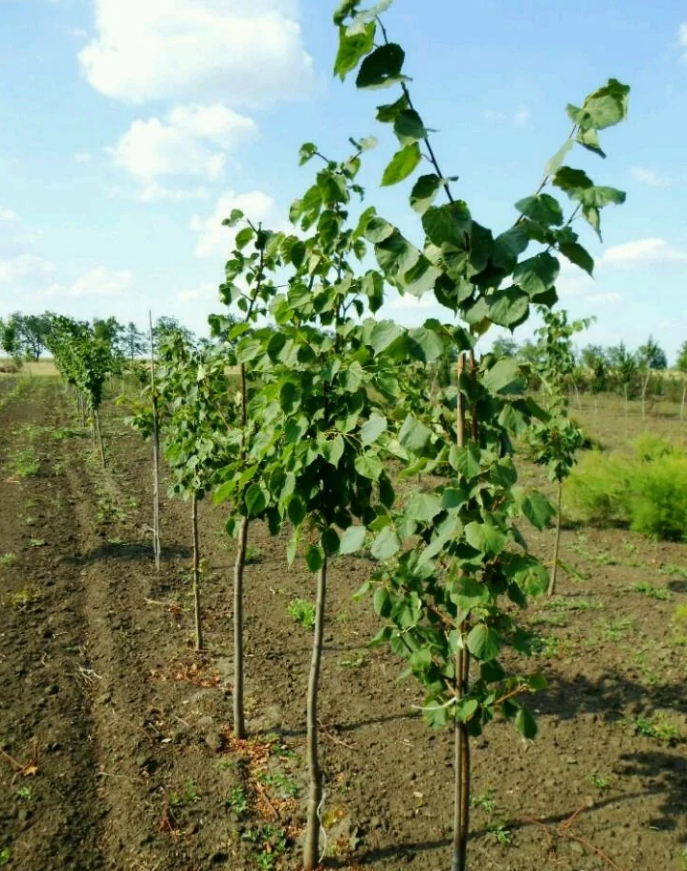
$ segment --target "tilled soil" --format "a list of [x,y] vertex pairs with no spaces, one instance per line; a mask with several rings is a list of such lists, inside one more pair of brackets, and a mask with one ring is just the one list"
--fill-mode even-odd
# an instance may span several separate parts
[[[109,406],[104,415],[109,467],[104,472],[71,416],[71,402],[55,379],[35,379],[0,410],[0,784],[0,863],[26,871],[111,869],[153,871],[297,869],[305,806],[304,721],[311,634],[286,612],[291,601],[314,597],[314,580],[300,560],[288,569],[284,555],[287,536],[272,540],[261,526],[251,527],[252,562],[246,569],[247,702],[251,740],[238,743],[231,734],[232,673],[231,594],[233,544],[223,531],[223,510],[202,502],[203,602],[207,653],[193,653],[189,569],[190,509],[183,501],[163,504],[163,564],[156,574],[149,545],[150,449],[122,424],[121,412]],[[470,868],[522,871],[544,867],[583,871],[607,868],[680,870],[687,837],[686,654],[673,614],[687,599],[687,547],[649,542],[625,531],[565,530],[562,557],[578,574],[560,577],[559,597],[533,606],[527,619],[540,635],[534,667],[546,673],[550,688],[531,701],[539,714],[540,733],[534,744],[524,745],[506,724],[494,723],[475,744]],[[328,867],[393,871],[450,867],[452,750],[449,734],[429,732],[417,715],[422,696],[413,681],[397,681],[402,666],[391,654],[367,645],[380,626],[368,603],[351,599],[373,567],[365,558],[345,558],[332,563],[320,710],[323,759],[327,780],[323,812]],[[546,554],[552,541],[549,532],[535,542]],[[37,474],[25,474],[32,455],[41,461]],[[648,584],[653,594],[632,591],[639,584]]]

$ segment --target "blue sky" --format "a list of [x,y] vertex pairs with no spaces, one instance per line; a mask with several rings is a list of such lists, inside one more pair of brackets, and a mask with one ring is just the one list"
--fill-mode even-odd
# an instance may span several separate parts
[[[232,236],[219,222],[236,205],[276,228],[284,225],[290,201],[310,184],[311,168],[297,168],[297,149],[309,139],[335,158],[347,154],[347,136],[380,136],[362,171],[368,200],[419,240],[419,227],[406,206],[406,186],[380,192],[377,183],[395,145],[388,129],[374,122],[374,108],[389,94],[356,92],[351,80],[342,85],[330,75],[336,40],[329,1],[309,0],[0,0],[0,312],[53,310],[83,318],[110,315],[144,324],[150,306],[156,315],[174,315],[201,333],[208,313],[219,309],[216,291]],[[415,101],[427,125],[438,130],[433,140],[444,172],[461,176],[456,189],[478,220],[501,231],[514,219],[513,203],[536,188],[544,165],[569,132],[564,109],[613,76],[632,85],[629,122],[603,133],[606,162],[578,150],[569,162],[585,167],[595,181],[627,190],[627,204],[605,210],[603,250],[583,227],[581,232],[598,260],[595,282],[565,268],[558,287],[562,302],[576,316],[597,316],[584,340],[637,346],[652,331],[671,356],[687,337],[687,162],[687,8],[676,0],[557,4],[536,0],[490,0],[468,5],[449,0],[397,0],[385,16],[391,37],[405,46]],[[440,314],[427,300],[389,302],[387,314],[409,324]]]

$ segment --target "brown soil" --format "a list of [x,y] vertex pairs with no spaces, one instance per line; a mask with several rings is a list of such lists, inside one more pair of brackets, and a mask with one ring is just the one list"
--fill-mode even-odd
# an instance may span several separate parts
[[[190,507],[166,500],[163,509],[163,568],[155,574],[149,541],[150,451],[110,407],[104,416],[109,469],[102,473],[84,435],[76,428],[64,389],[52,379],[35,379],[0,410],[0,748],[0,863],[26,871],[113,869],[151,871],[297,869],[304,814],[304,707],[311,634],[286,613],[292,599],[313,599],[315,582],[301,561],[287,569],[284,556],[286,537],[272,540],[260,526],[250,530],[254,559],[246,572],[247,697],[251,741],[237,743],[231,733],[231,544],[223,530],[223,510],[202,503],[203,607],[208,651],[199,658],[192,649],[193,620],[189,578]],[[602,868],[679,870],[685,844],[687,787],[686,656],[672,617],[687,600],[686,568],[687,546],[649,542],[623,530],[564,530],[562,557],[579,575],[560,577],[560,595],[531,609],[528,620],[541,634],[541,652],[532,666],[545,672],[550,686],[532,701],[539,714],[540,734],[534,745],[523,745],[507,724],[494,723],[475,744],[470,868],[524,871],[548,866],[566,871],[594,871]],[[384,871],[450,867],[452,750],[448,734],[429,732],[416,714],[422,696],[414,682],[396,680],[402,665],[386,651],[367,647],[379,626],[368,603],[350,598],[372,568],[366,559],[345,558],[332,565],[320,712],[327,784],[323,814],[330,867]],[[41,458],[37,476],[17,475],[19,450]],[[629,591],[641,581],[668,595],[669,600]],[[627,427],[610,419],[597,429],[602,440]],[[548,554],[551,533],[535,542]]]

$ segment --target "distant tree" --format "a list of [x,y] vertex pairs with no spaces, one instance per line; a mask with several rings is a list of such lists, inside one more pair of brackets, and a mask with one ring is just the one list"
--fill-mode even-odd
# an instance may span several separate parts
[[608,386],[609,370],[609,362],[606,351],[601,345],[588,345],[582,350],[581,355],[582,363],[591,374],[590,387],[593,393],[598,393],[606,390]]
[[679,349],[676,364],[676,368],[682,372],[687,373],[687,341],[685,341]]
[[170,336],[177,335],[187,344],[195,346],[196,340],[192,331],[182,325],[176,318],[167,316],[161,316],[156,322],[153,328],[153,332],[156,345],[166,342]]
[[105,341],[114,349],[118,349],[120,345],[122,336],[126,328],[113,316],[106,319],[94,319],[93,324],[93,331],[96,339]]
[[124,328],[120,339],[122,351],[129,361],[132,362],[137,358],[145,354],[148,349],[148,345],[146,340],[146,336],[139,330],[134,322],[129,322]]
[[9,357],[15,359],[20,356],[20,347],[15,325],[10,318],[7,322],[3,322],[0,318],[0,348]]
[[616,384],[625,399],[625,414],[627,417],[628,402],[629,396],[636,381],[639,369],[637,357],[632,353],[627,350],[622,341],[618,346],[610,349],[608,353],[608,358],[612,371],[613,376]]
[[656,370],[662,370],[667,368],[667,358],[665,353],[651,335],[649,335],[647,342],[638,349],[638,354],[640,358],[646,365],[649,369]]
[[46,349],[52,322],[50,314],[34,315],[23,315],[19,311],[10,316],[10,323],[15,331],[18,344],[19,353],[27,359],[37,361]]
[[516,341],[512,337],[504,336],[496,339],[493,344],[492,349],[492,353],[499,358],[514,357],[518,354],[519,347]]

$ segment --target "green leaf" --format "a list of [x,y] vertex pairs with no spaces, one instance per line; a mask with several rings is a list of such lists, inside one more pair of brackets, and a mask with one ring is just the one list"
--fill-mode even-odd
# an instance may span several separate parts
[[344,441],[341,434],[337,434],[334,439],[327,439],[322,447],[322,455],[325,460],[334,467],[338,467],[339,462],[344,452]]
[[425,362],[432,362],[438,359],[444,354],[446,347],[444,339],[433,330],[425,327],[418,327],[408,330],[407,334],[408,338],[408,349],[415,358]]
[[534,740],[538,731],[537,721],[529,709],[525,705],[521,705],[516,715],[514,724],[517,731],[524,740]]
[[432,432],[426,425],[409,414],[406,418],[399,433],[399,440],[402,446],[414,453],[421,451],[427,445],[431,438]]
[[423,214],[432,204],[438,192],[443,181],[437,174],[427,174],[419,177],[415,183],[411,192],[410,199],[410,204],[413,209],[420,214]]
[[358,474],[365,478],[377,481],[382,473],[383,469],[383,464],[379,457],[375,454],[366,453],[356,458],[354,462],[354,466]]
[[558,249],[569,261],[581,268],[591,276],[593,275],[594,265],[594,260],[587,250],[583,246],[576,242],[559,243]]
[[604,158],[606,157],[605,152],[601,149],[597,132],[593,129],[582,130],[580,129],[577,134],[576,141],[588,150],[593,152]]
[[399,183],[410,175],[416,168],[422,159],[422,155],[418,143],[414,143],[404,147],[395,154],[390,162],[385,169],[381,181],[381,186],[390,186]]
[[254,236],[254,230],[250,227],[245,227],[236,234],[235,242],[237,249],[243,249],[246,245],[250,243]]
[[420,298],[429,290],[434,287],[436,281],[442,275],[442,271],[431,263],[427,257],[421,254],[416,263],[404,274],[401,282],[399,282],[405,292],[414,296]]
[[531,556],[514,555],[509,563],[504,566],[507,575],[529,596],[536,597],[543,595],[548,591],[549,581],[549,575],[547,570],[540,561]]
[[306,562],[311,572],[319,571],[324,562],[324,553],[321,547],[313,545],[308,545],[306,549],[305,556]]
[[489,319],[496,325],[512,329],[524,322],[527,318],[529,313],[530,299],[527,293],[514,286],[493,292],[487,299]]
[[497,361],[483,376],[482,382],[485,389],[491,393],[496,394],[503,392],[508,392],[507,389],[520,380],[522,376],[520,364],[515,358],[505,358]]
[[464,576],[457,579],[454,583],[451,590],[450,597],[460,609],[467,612],[486,603],[489,599],[489,591],[485,584],[481,583],[474,578],[468,576]]
[[342,0],[333,15],[334,25],[341,26],[346,19],[356,8],[358,6],[359,0]]
[[424,214],[422,220],[423,227],[429,240],[438,246],[448,243],[464,249],[471,230],[472,224],[469,210],[465,202],[457,201],[437,207],[430,207]]
[[483,624],[479,624],[472,629],[468,635],[467,644],[469,651],[478,659],[485,662],[493,660],[499,655],[501,648],[501,640],[498,632],[494,629]]
[[439,496],[432,494],[415,492],[409,499],[404,512],[406,518],[418,522],[429,523],[438,514],[442,511],[442,501]]
[[513,274],[513,282],[531,297],[545,292],[555,284],[560,270],[560,265],[557,258],[546,252],[541,253],[518,264]]
[[376,559],[381,561],[389,559],[400,549],[400,543],[398,537],[393,527],[386,525],[375,539],[370,549],[371,555]]
[[569,193],[586,188],[593,187],[593,182],[583,170],[562,166],[556,173],[551,183],[560,188],[567,193]]
[[366,534],[366,528],[363,526],[350,526],[343,534],[340,540],[339,551],[339,555],[346,555],[354,553],[360,550],[363,546]]
[[387,429],[387,422],[386,418],[375,413],[372,413],[367,421],[363,425],[360,430],[360,438],[363,446],[367,446],[375,442],[380,435]]
[[542,530],[547,527],[550,522],[555,515],[555,509],[544,495],[538,491],[532,491],[525,496],[522,501],[522,510],[524,515],[537,529]]
[[370,339],[370,344],[375,354],[379,354],[386,349],[400,336],[406,331],[391,320],[387,321],[380,321],[376,323],[372,331]]
[[492,259],[494,265],[509,272],[513,269],[520,254],[524,252],[528,246],[530,240],[527,228],[524,223],[520,223],[496,237],[494,241]]
[[531,196],[518,201],[515,205],[515,208],[526,217],[535,222],[547,226],[555,225],[556,226],[563,224],[564,220],[563,210],[557,200],[553,196],[546,194],[540,194],[535,196]]
[[299,165],[303,165],[309,161],[315,155],[317,151],[317,147],[314,143],[306,142],[301,147],[299,150]]
[[255,516],[261,513],[267,506],[268,502],[267,495],[261,487],[253,483],[247,490],[245,496],[245,502],[248,516]]
[[466,491],[457,487],[446,487],[443,492],[442,497],[442,507],[449,511],[454,511],[462,507],[468,500],[468,495]]
[[307,515],[307,507],[300,495],[294,494],[289,500],[287,507],[287,516],[294,527],[298,527],[305,519]]
[[401,144],[406,145],[427,138],[429,131],[425,128],[419,115],[414,109],[404,109],[399,112],[394,121],[394,131]]
[[335,530],[327,527],[321,534],[321,543],[325,553],[330,556],[335,556],[340,551],[340,540],[339,536]]
[[230,217],[223,220],[222,223],[223,226],[233,227],[244,217],[244,213],[238,209],[233,209],[230,214]]
[[401,72],[406,54],[398,44],[389,43],[379,47],[364,59],[356,80],[356,87],[361,88],[380,88],[389,86],[402,80]]
[[374,46],[375,24],[372,22],[365,25],[354,33],[349,35],[346,27],[341,26],[339,30],[339,46],[334,65],[334,73],[343,81],[348,73],[357,67],[360,59],[371,52]]
[[488,522],[473,521],[465,526],[465,538],[469,545],[487,556],[494,556],[499,554],[504,548],[507,542],[507,537],[499,528]]
[[581,109],[571,105],[567,107],[568,116],[583,130],[591,129],[596,130],[603,129],[616,124],[626,118],[630,88],[615,79],[610,79],[607,84],[591,94],[586,98]]
[[460,447],[456,445],[452,445],[449,453],[449,463],[457,472],[469,480],[471,480],[479,476],[482,472],[480,451],[476,445],[472,444],[465,447]]
[[561,165],[567,154],[573,147],[574,143],[572,139],[568,138],[558,150],[550,159],[546,165],[544,172],[546,176],[550,176],[554,174]]

